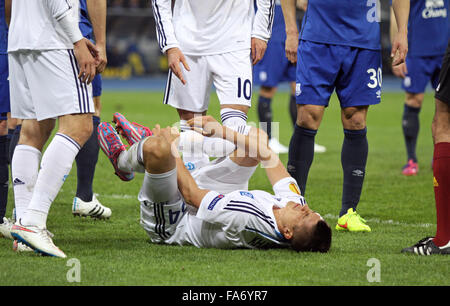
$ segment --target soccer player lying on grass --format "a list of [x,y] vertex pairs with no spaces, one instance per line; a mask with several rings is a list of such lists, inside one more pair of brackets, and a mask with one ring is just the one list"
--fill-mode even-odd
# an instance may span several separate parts
[[[321,216],[310,209],[301,195],[294,179],[290,177],[277,155],[269,149],[267,135],[259,129],[248,127],[246,136],[221,125],[211,117],[201,117],[198,129],[206,136],[212,136],[230,140],[238,147],[231,155],[218,158],[206,165],[190,173],[184,166],[177,149],[178,130],[169,128],[161,129],[158,125],[150,132],[149,128],[136,127],[121,116],[119,121],[115,120],[119,130],[132,146],[127,152],[118,134],[111,124],[104,122],[99,125],[99,136],[100,146],[112,163],[118,176],[126,180],[131,178],[134,171],[145,172],[143,184],[138,197],[141,204],[141,223],[153,242],[211,248],[292,248],[297,251],[310,251],[327,252],[331,244],[331,229]],[[259,190],[247,191],[248,182],[260,161],[264,166],[275,195]],[[137,142],[137,134],[145,136]],[[194,119],[188,122],[193,127]]]

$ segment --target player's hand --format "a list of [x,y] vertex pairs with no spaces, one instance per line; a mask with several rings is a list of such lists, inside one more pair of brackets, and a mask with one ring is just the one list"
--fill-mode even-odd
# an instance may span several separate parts
[[407,71],[406,63],[403,63],[396,66],[393,66],[392,69],[393,74],[398,77],[403,79],[404,78],[406,77]]
[[187,123],[191,128],[193,130],[203,135],[203,136],[210,137],[223,138],[224,134],[224,130],[222,125],[214,118],[210,116],[203,116],[199,117],[197,116],[187,121]]
[[190,71],[190,68],[186,60],[184,55],[180,49],[175,47],[170,49],[166,51],[168,58],[168,65],[172,72],[179,78],[183,85],[187,84],[186,83],[186,79],[185,81],[180,65],[180,61],[183,64],[184,68],[188,71]]
[[263,40],[254,37],[252,38],[251,39],[251,52],[252,64],[254,65],[260,61],[263,57],[267,48],[267,42]]
[[152,136],[157,137],[161,137],[165,139],[171,146],[171,151],[174,157],[176,158],[180,156],[179,152],[178,151],[179,138],[180,134],[178,128],[174,127],[171,127],[161,128],[159,124],[156,124],[154,128],[152,130]]
[[297,62],[298,39],[298,34],[292,33],[294,34],[288,34],[286,39],[285,46],[286,56],[289,61],[294,64]]
[[98,64],[98,59],[99,51],[97,47],[91,42],[88,39],[84,38],[74,44],[74,51],[79,67],[79,73],[78,77],[81,81],[85,83],[90,84],[95,76],[96,72],[96,67]]
[[405,32],[398,32],[392,44],[391,56],[392,60],[392,65],[393,67],[401,64],[405,62],[405,59],[408,52],[408,44],[407,33]]
[[99,74],[103,72],[105,69],[107,65],[107,59],[106,44],[101,44],[97,43],[97,47],[99,51],[98,56],[98,62],[99,62],[96,68],[96,72]]

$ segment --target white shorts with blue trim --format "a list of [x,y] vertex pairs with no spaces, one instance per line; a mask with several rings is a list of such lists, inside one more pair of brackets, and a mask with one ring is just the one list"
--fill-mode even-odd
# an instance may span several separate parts
[[245,49],[221,54],[205,55],[198,56],[194,55],[185,55],[186,60],[191,70],[187,72],[181,64],[182,72],[187,84],[183,84],[170,70],[168,77],[163,102],[175,108],[198,113],[204,112],[208,109],[212,87],[214,85],[219,100],[221,105],[238,105],[251,106],[252,88],[252,67],[250,53],[250,49]]
[[93,113],[95,111],[92,96],[92,85],[83,83],[78,79],[79,69],[73,50],[59,50],[37,51],[22,51],[10,53],[8,57],[9,61],[9,72],[11,103],[11,117],[21,119],[36,119],[39,121],[71,114]]

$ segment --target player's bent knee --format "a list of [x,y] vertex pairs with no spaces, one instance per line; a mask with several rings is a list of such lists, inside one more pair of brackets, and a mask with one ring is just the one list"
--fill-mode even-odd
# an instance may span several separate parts
[[144,165],[147,171],[151,173],[162,173],[167,172],[171,170],[175,167],[175,160],[171,152],[171,145],[164,137],[158,136],[149,137],[144,144],[143,151],[144,161]]

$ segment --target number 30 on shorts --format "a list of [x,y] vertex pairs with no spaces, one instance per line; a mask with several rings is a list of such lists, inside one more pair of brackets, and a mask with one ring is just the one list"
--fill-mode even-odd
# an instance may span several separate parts
[[240,78],[238,78],[237,81],[237,97],[240,98],[243,96],[246,100],[250,100],[251,99],[252,89],[252,84],[250,80],[249,79],[245,79],[244,81]]
[[377,70],[373,68],[368,69],[367,72],[369,75],[369,83],[367,83],[367,86],[372,89],[379,87],[381,87],[382,83],[382,71],[380,67]]

